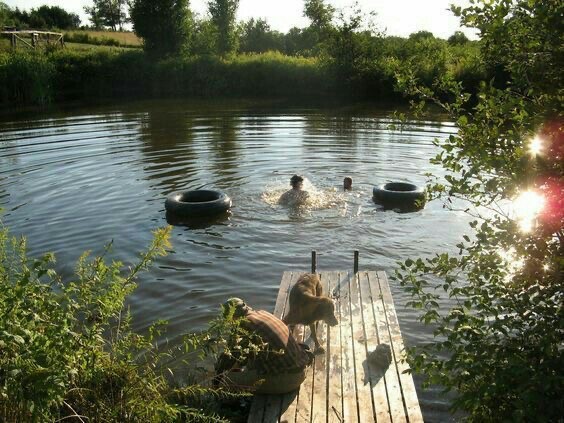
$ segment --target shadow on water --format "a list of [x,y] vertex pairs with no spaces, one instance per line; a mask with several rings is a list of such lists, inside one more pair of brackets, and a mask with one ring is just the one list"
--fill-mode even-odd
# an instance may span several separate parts
[[[361,268],[392,272],[398,260],[445,251],[458,251],[454,247],[467,223],[458,213],[449,213],[433,201],[418,213],[386,213],[371,201],[373,186],[391,181],[406,181],[423,185],[426,172],[444,175],[428,161],[438,153],[432,140],[445,138],[455,132],[452,122],[443,122],[441,116],[429,121],[414,121],[400,131],[387,128],[393,118],[390,111],[372,108],[359,110],[238,104],[165,101],[150,101],[132,104],[74,109],[27,120],[5,121],[0,130],[0,207],[7,211],[1,217],[14,233],[29,235],[31,253],[57,252],[57,269],[71,275],[77,253],[116,240],[116,258],[127,264],[137,261],[137,252],[150,243],[150,231],[166,222],[175,226],[171,238],[173,252],[159,260],[151,271],[140,276],[139,286],[130,299],[134,330],[145,331],[156,318],[170,321],[168,336],[173,345],[187,329],[202,329],[228,296],[247,298],[257,309],[273,309],[282,273],[289,269],[309,269],[309,251],[317,250],[321,270],[350,268],[350,250],[361,250]],[[186,219],[164,214],[164,203],[167,193],[205,187],[223,190],[237,206],[233,213],[202,219]],[[434,335],[418,323],[417,314],[403,306],[410,298],[392,281],[391,285],[406,345],[425,342]],[[310,178],[313,204],[303,210],[294,210],[276,204],[280,194],[289,189],[288,179],[296,172]],[[448,421],[448,402],[439,391],[420,393],[426,420]],[[343,176],[353,177],[353,191],[343,192]]]
[[212,226],[217,225],[223,225],[228,222],[233,213],[229,212],[230,211],[216,215],[204,217],[185,217],[166,212],[166,220],[168,224],[175,226],[181,226],[185,227],[189,229],[206,229]]
[[400,214],[406,214],[419,212],[423,210],[425,205],[417,205],[419,206],[413,205],[385,205],[379,204],[375,202],[375,206],[376,206],[375,210],[379,212],[394,212]]
[[213,171],[221,178],[228,178],[234,174],[238,166],[241,150],[238,141],[238,137],[240,133],[239,127],[239,121],[238,117],[230,114],[221,116],[218,120],[214,121],[210,135],[211,137],[211,144],[217,157],[212,162]]
[[151,109],[140,118],[140,133],[142,141],[141,149],[146,163],[145,173],[149,179],[154,180],[168,189],[169,187],[182,186],[183,177],[197,171],[197,154],[192,147],[194,136],[193,130],[194,122],[192,117],[182,111],[172,111]]

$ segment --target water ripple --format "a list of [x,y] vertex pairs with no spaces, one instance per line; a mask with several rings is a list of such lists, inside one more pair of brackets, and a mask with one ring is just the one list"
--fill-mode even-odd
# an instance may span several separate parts
[[[373,185],[396,180],[424,184],[426,172],[442,173],[428,162],[437,152],[432,140],[447,137],[456,130],[452,123],[439,121],[410,121],[400,130],[391,130],[392,114],[384,110],[357,109],[354,113],[315,109],[284,109],[218,105],[196,106],[179,102],[146,102],[7,121],[0,128],[0,207],[4,209],[2,220],[16,234],[26,234],[32,254],[56,251],[59,271],[68,278],[79,254],[86,249],[101,252],[105,244],[114,240],[112,257],[130,265],[137,260],[137,252],[149,245],[152,228],[166,225],[164,197],[174,191],[204,187],[224,190],[233,200],[232,214],[212,224],[174,226],[171,252],[140,278],[138,289],[129,300],[136,329],[144,330],[155,318],[170,320],[169,339],[174,343],[182,333],[202,327],[218,310],[218,306],[229,296],[240,296],[257,308],[272,309],[283,270],[309,270],[310,249],[318,251],[319,271],[352,268],[352,250],[360,250],[360,268],[393,271],[397,261],[410,256],[428,256],[443,250],[452,250],[466,224],[464,217],[432,203],[419,213],[403,214],[381,210],[370,200]],[[298,212],[277,205],[277,198],[288,186],[289,177],[296,172],[306,176],[317,203]],[[432,335],[418,323],[416,314],[403,306],[409,297],[391,281],[402,330],[408,344],[423,342]],[[436,391],[421,394],[425,415],[446,419],[445,402]],[[342,192],[342,179],[348,175],[354,179],[352,192]]]

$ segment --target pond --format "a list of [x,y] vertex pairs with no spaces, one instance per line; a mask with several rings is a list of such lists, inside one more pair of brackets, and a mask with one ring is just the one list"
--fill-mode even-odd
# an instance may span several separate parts
[[[254,307],[272,311],[283,271],[310,269],[310,250],[317,250],[319,271],[352,269],[353,250],[360,250],[360,269],[393,271],[397,260],[454,250],[468,222],[462,213],[445,210],[440,202],[432,202],[415,214],[384,211],[372,202],[372,186],[394,180],[424,185],[426,171],[442,176],[442,170],[428,162],[439,150],[432,142],[456,132],[454,124],[437,115],[425,121],[410,121],[400,129],[389,127],[394,122],[392,109],[370,106],[326,107],[283,106],[270,103],[190,102],[165,100],[90,107],[33,115],[4,116],[0,132],[0,204],[3,222],[15,234],[25,234],[33,256],[52,250],[57,256],[57,268],[68,278],[79,255],[86,250],[100,251],[113,239],[113,257],[130,264],[151,240],[151,230],[167,224],[164,206],[165,197],[175,191],[204,187],[225,191],[233,200],[232,215],[213,223],[173,227],[171,254],[157,261],[151,271],[143,274],[129,302],[136,330],[144,330],[156,319],[169,320],[168,339],[173,345],[183,333],[205,327],[207,321],[217,314],[219,305],[231,295],[243,298]],[[417,322],[416,314],[404,306],[409,298],[394,282],[390,282],[405,341],[410,345],[431,339],[430,331]],[[279,195],[289,188],[289,178],[295,173],[302,174],[318,202],[312,207],[295,211],[275,204]],[[449,418],[446,399],[436,389],[418,392],[426,421],[443,421]],[[345,175],[353,178],[353,191],[343,192],[342,185]]]

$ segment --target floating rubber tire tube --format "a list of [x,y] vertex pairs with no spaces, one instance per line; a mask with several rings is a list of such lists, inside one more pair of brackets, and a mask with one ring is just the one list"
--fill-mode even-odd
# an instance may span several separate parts
[[426,198],[424,190],[413,184],[401,182],[392,182],[373,187],[373,199],[375,203],[380,204],[387,208],[399,208],[405,210],[415,210],[423,208]]
[[165,203],[165,207],[168,212],[180,217],[204,217],[211,216],[227,212],[231,208],[232,202],[230,198],[223,192],[212,190],[193,190],[179,193],[174,193],[167,198]]

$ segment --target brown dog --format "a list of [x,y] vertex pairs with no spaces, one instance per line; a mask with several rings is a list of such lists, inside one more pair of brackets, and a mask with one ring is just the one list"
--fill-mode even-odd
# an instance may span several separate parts
[[319,277],[315,274],[302,274],[290,291],[289,302],[290,310],[282,320],[292,329],[297,324],[309,325],[315,345],[315,353],[323,353],[324,351],[317,338],[316,329],[316,321],[323,321],[331,326],[335,326],[338,322],[335,316],[334,309],[334,304],[332,299],[322,294],[322,286]]

